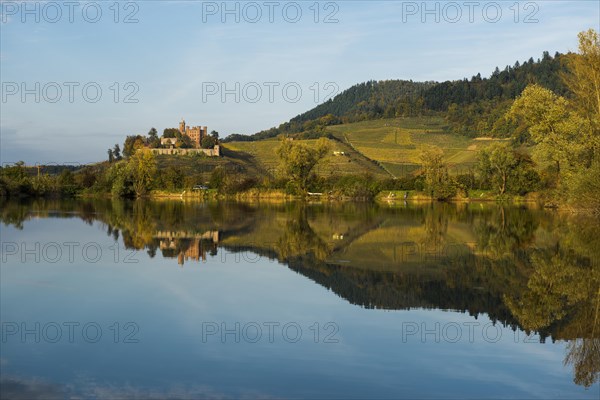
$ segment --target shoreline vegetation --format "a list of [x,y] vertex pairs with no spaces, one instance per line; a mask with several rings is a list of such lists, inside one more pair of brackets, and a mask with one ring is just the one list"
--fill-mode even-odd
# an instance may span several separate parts
[[[301,201],[302,202],[334,203],[343,202],[394,204],[427,203],[438,202],[424,192],[414,191],[385,190],[380,192],[373,197],[353,197],[339,194],[327,193],[311,193],[307,195],[299,195],[289,194],[284,191],[271,189],[264,190],[258,189],[252,189],[247,191],[234,194],[220,194],[217,190],[195,191],[186,190],[174,192],[155,190],[141,198],[154,201],[167,200],[178,200],[204,202],[226,201],[245,202],[272,202],[276,203]],[[523,204],[534,205],[544,208],[555,208],[567,210],[570,208],[563,208],[544,203],[539,193],[533,192],[523,196],[517,195],[496,196],[492,191],[477,191],[469,196],[457,196],[444,200],[448,203],[491,203],[519,205]],[[80,198],[112,198],[108,193],[103,195],[91,194],[76,196]]]
[[600,215],[600,37],[592,28],[579,34],[579,52],[552,57],[546,51],[542,60],[518,63],[483,79],[479,73],[470,80],[422,84],[399,81],[382,81],[356,85],[332,99],[276,128],[246,137],[231,135],[221,141],[216,130],[202,140],[202,148],[219,148],[219,157],[210,157],[203,153],[184,155],[156,155],[153,150],[164,143],[186,149],[192,141],[183,130],[165,128],[161,139],[154,127],[145,135],[127,136],[122,151],[118,144],[108,150],[108,161],[82,166],[26,166],[23,162],[0,166],[0,197],[90,197],[284,201],[293,200],[323,201],[426,202],[432,201],[461,202],[535,203],[547,208]]
[[[252,189],[247,191],[234,194],[220,194],[217,190],[193,191],[186,190],[173,192],[159,190],[155,190],[149,193],[145,198],[154,200],[159,199],[212,200],[251,200],[255,199],[266,200],[272,199],[277,200],[298,200],[368,202],[435,202],[436,200],[424,192],[412,190],[383,190],[372,197],[355,197],[331,193],[311,193],[304,195],[289,194],[282,190],[270,189],[263,190],[259,189]],[[498,196],[490,191],[477,191],[469,196],[455,196],[444,200],[451,203],[465,202],[540,203],[540,193],[531,192],[523,196],[519,195],[510,195]],[[96,195],[83,195],[81,197],[92,197]],[[110,198],[110,193],[105,195]]]

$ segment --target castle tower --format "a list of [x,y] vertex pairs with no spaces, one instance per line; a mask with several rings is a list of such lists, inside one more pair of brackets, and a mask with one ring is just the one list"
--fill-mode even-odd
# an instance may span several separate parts
[[185,120],[182,117],[182,121],[179,124],[179,131],[183,134],[187,133],[186,132]]

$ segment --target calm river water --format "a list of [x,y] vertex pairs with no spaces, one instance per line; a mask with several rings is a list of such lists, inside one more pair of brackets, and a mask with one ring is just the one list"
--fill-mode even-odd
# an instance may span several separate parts
[[0,303],[2,329],[0,362],[2,398],[347,398],[599,398],[600,360],[600,221],[533,209],[484,204],[300,204],[208,204],[177,201],[0,201],[1,238]]

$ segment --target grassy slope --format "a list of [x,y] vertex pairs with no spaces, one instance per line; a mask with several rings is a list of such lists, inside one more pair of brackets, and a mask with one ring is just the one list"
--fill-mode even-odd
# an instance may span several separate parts
[[168,167],[175,167],[179,168],[188,176],[198,176],[197,183],[208,182],[212,172],[217,166],[224,168],[228,171],[239,172],[253,176],[260,176],[262,172],[252,161],[251,159],[242,154],[228,151],[224,151],[223,157],[187,156],[178,156],[160,155],[156,157],[157,163],[159,169],[164,169]]
[[338,139],[347,142],[368,158],[378,161],[385,168],[397,177],[403,176],[418,169],[420,151],[427,145],[435,145],[443,149],[451,171],[458,172],[466,170],[476,162],[477,151],[490,144],[492,140],[483,138],[473,139],[443,132],[443,119],[439,117],[414,117],[366,121],[357,123],[332,126],[328,128]]
[[[332,126],[328,128],[337,140],[330,140],[331,152],[317,165],[316,174],[323,176],[354,174],[359,175],[368,173],[377,178],[400,177],[410,174],[419,169],[419,154],[426,145],[436,145],[443,149],[452,173],[466,172],[476,161],[477,151],[490,144],[494,140],[483,138],[472,139],[460,135],[443,133],[443,119],[439,117],[414,117],[366,121],[357,123]],[[239,171],[259,178],[269,174],[274,177],[279,162],[276,152],[279,145],[278,138],[252,142],[231,142],[222,144],[223,158],[203,158],[158,156],[160,168],[170,165],[179,165],[188,173],[201,174],[206,182],[213,168],[220,165],[230,170]],[[306,140],[302,143],[313,146],[317,140]],[[345,152],[344,156],[334,155],[334,151]]]
[[[329,140],[331,148],[330,152],[317,166],[316,171],[318,175],[323,176],[353,174],[363,174],[367,172],[374,176],[382,178],[388,176],[385,171],[376,164],[365,158],[362,154],[355,151],[348,145],[335,140]],[[271,139],[262,141],[248,142],[231,142],[223,144],[224,148],[233,152],[244,155],[261,169],[275,174],[278,164],[278,157],[276,152],[279,145],[279,139]],[[316,140],[304,140],[303,143],[311,146],[315,146]],[[338,151],[346,153],[346,155],[333,155],[334,151]]]

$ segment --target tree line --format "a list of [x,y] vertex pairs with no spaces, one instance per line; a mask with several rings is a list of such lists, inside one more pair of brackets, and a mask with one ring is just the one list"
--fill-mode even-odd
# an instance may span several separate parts
[[480,72],[468,79],[440,82],[417,82],[402,80],[369,81],[355,85],[316,107],[278,126],[250,135],[231,134],[223,141],[252,141],[275,137],[279,135],[295,135],[300,138],[310,138],[328,135],[322,127],[334,124],[349,123],[375,119],[440,114],[444,115],[450,132],[473,135],[488,131],[499,137],[507,137],[515,127],[502,118],[511,103],[528,85],[536,83],[551,90],[559,95],[567,95],[568,89],[560,75],[566,73],[568,61],[572,54],[562,54],[557,51],[553,57],[546,51],[538,61],[531,58],[521,64],[517,61],[513,66],[507,66],[501,71],[497,66],[488,78],[483,78]]

